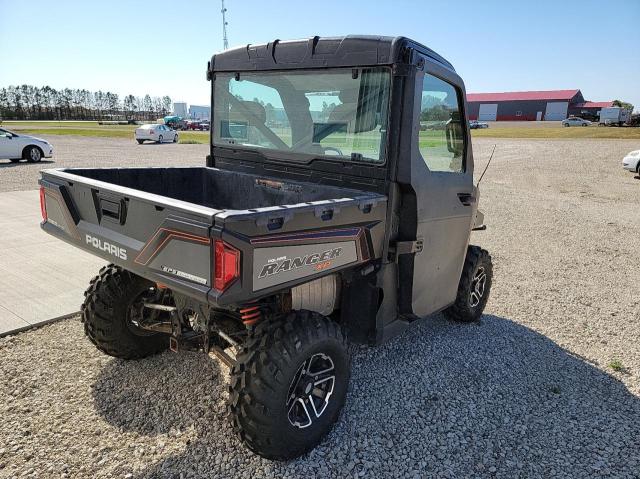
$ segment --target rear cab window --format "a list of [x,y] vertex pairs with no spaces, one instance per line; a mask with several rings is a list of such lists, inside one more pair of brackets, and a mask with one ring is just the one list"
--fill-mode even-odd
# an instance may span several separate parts
[[243,72],[239,74],[217,73],[215,77],[212,117],[213,145],[267,149],[294,159],[321,157],[381,164],[385,162],[385,152],[391,70],[386,67],[370,68],[344,68],[275,72]]

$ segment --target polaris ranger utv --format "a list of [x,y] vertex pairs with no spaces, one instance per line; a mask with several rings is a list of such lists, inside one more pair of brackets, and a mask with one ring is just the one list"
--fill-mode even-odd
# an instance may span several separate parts
[[208,65],[212,106],[210,150],[205,167],[52,169],[43,171],[40,186],[44,231],[110,262],[89,285],[81,311],[86,335],[102,352],[124,359],[141,358],[165,350],[202,350],[216,355],[230,367],[229,416],[234,430],[250,449],[267,458],[286,459],[301,455],[318,444],[338,418],[347,393],[350,369],[347,341],[376,345],[394,337],[420,318],[442,310],[451,320],[478,321],[488,299],[493,265],[487,252],[469,244],[471,230],[484,228],[482,214],[477,211],[479,193],[473,182],[474,165],[466,112],[464,84],[450,63],[428,48],[406,38],[349,36],[249,45],[214,55]]

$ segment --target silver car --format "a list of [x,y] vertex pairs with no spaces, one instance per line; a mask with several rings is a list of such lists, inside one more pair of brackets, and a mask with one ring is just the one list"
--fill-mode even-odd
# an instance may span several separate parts
[[623,158],[622,163],[624,169],[632,172],[636,172],[640,174],[640,150],[636,150],[630,152]]
[[140,127],[135,130],[134,139],[140,144],[147,140],[157,142],[155,143],[172,142],[177,143],[179,138],[177,131],[174,130],[165,125],[159,124],[148,124]]
[[591,122],[582,118],[576,117],[570,117],[562,121],[562,125],[565,127],[576,126],[581,126],[585,127],[591,125]]

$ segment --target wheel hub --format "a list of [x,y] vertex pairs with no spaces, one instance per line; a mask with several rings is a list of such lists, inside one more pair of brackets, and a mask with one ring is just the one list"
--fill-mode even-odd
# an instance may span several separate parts
[[469,304],[471,307],[475,307],[479,305],[484,295],[486,285],[486,281],[487,277],[484,267],[479,267],[476,271],[472,279],[471,284],[469,300]]
[[332,359],[326,354],[318,353],[303,362],[296,373],[290,385],[286,403],[287,413],[290,424],[301,429],[311,426],[326,410],[335,385],[335,368]]

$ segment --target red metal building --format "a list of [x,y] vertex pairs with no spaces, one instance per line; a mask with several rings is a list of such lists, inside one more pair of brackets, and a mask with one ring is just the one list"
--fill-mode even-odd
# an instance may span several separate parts
[[492,93],[468,93],[467,97],[469,118],[473,120],[492,121],[521,121],[562,120],[571,115],[597,117],[601,108],[611,106],[611,102],[587,102],[578,88],[572,90],[532,91]]

